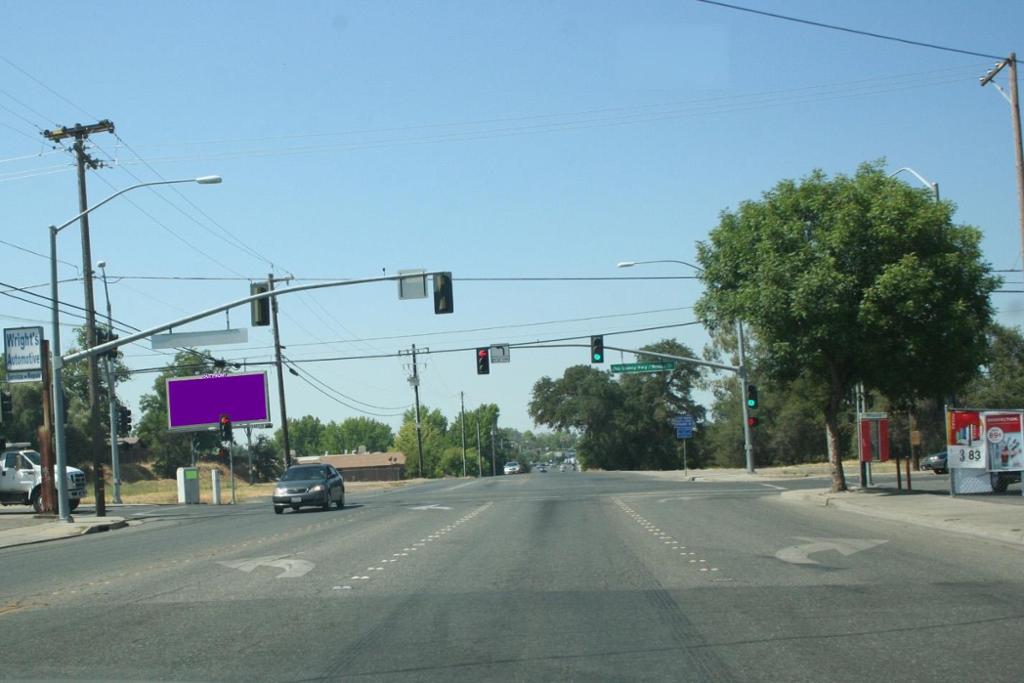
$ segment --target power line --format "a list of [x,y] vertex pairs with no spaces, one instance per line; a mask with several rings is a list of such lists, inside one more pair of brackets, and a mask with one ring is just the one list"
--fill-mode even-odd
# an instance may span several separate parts
[[405,410],[412,404],[404,404],[400,406],[381,406],[366,402],[343,393],[315,376],[307,370],[299,368],[293,368],[289,365],[292,360],[289,358],[284,358],[286,366],[295,372],[302,372],[322,386],[327,390],[346,400],[374,409],[387,411],[394,410]]
[[[219,267],[241,276],[241,274],[229,266],[214,258],[205,252],[144,209],[130,197],[126,197],[122,198],[129,203],[144,215],[164,230],[176,238],[194,252],[213,263]],[[117,189],[106,178],[98,174],[95,176],[112,189]]]
[[[393,335],[347,340],[343,339],[337,340],[310,342],[302,342],[289,344],[289,348],[295,348],[346,343],[378,341],[388,341],[435,336],[442,336],[544,326],[550,325],[583,322],[664,313],[672,313],[681,311],[692,310],[692,307],[670,307],[672,308],[655,309],[625,313],[620,313],[585,317],[500,325],[432,332],[411,333],[400,335]],[[236,347],[235,351],[253,351],[273,348],[273,346]]]
[[[215,232],[161,194],[158,193],[162,200],[169,204],[201,228],[230,245],[241,249],[257,259],[269,265],[273,271],[274,263],[257,252],[210,216],[176,187],[170,186],[171,190],[224,234],[224,236]],[[152,165],[138,154],[123,138],[115,134],[115,138],[143,164],[161,180],[167,180]],[[125,167],[126,172],[141,183],[140,178]],[[106,154],[111,155],[100,148]]]
[[[50,256],[27,248],[5,240],[0,239],[0,244],[13,248],[18,250],[44,259],[48,261],[50,260]],[[60,259],[56,259],[58,263],[64,264],[74,268],[80,275],[81,271],[78,266],[70,262]]]
[[[796,91],[778,91],[759,94],[714,98],[730,100],[723,105],[710,105],[711,100],[697,101],[695,105],[679,110],[641,112],[633,114],[498,128],[473,131],[463,131],[416,138],[399,138],[362,142],[336,143],[265,149],[255,149],[206,154],[183,155],[159,157],[150,161],[157,162],[178,162],[192,160],[208,160],[282,156],[385,148],[404,145],[415,145],[495,139],[524,135],[560,132],[673,120],[696,116],[719,115],[767,107],[811,103],[852,96],[883,94],[895,91],[903,92],[912,87],[924,87],[961,81],[961,76],[936,78],[919,82],[907,82],[905,77],[890,77],[888,87],[868,89],[868,85],[857,85],[866,81],[855,81],[855,92],[831,92],[842,84],[829,84],[815,87],[826,92],[789,97]],[[967,67],[955,67],[961,71]]]
[[86,115],[90,118],[99,120],[99,118],[83,109],[83,108],[50,87],[31,74],[21,67],[2,55],[0,55],[0,59],[14,69],[40,86],[52,94]]
[[[378,413],[359,408],[349,404],[325,390],[316,384],[307,377],[308,373],[304,371],[300,372],[292,367],[288,369],[294,370],[294,374],[301,380],[326,397],[350,409],[360,413],[377,417],[399,417],[405,413],[392,413],[388,414]],[[309,377],[314,377],[310,374]]]
[[803,19],[760,10],[733,5],[713,0],[697,0],[703,3],[782,20],[859,35],[897,42],[905,44],[991,59],[1002,59],[1003,57],[928,43],[860,30]]

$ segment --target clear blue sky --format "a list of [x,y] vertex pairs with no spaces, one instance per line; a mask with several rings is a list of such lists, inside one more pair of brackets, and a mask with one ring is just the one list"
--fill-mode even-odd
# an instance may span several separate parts
[[[414,267],[452,271],[457,278],[573,276],[588,277],[692,275],[688,268],[669,264],[619,271],[616,261],[667,258],[690,261],[723,210],[814,169],[851,174],[861,162],[885,157],[892,171],[907,165],[940,185],[943,198],[958,204],[957,220],[983,229],[985,253],[995,269],[1021,268],[1010,108],[996,89],[977,85],[993,59],[916,47],[791,23],[696,2],[209,2],[3,3],[0,55],[0,240],[45,254],[46,228],[78,213],[71,155],[44,144],[40,129],[110,118],[118,135],[97,134],[91,152],[108,165],[87,175],[92,202],[135,182],[220,174],[224,184],[135,191],[98,210],[92,218],[93,261],[106,259],[115,317],[142,329],[240,296],[269,271],[303,278],[371,276]],[[617,331],[694,322],[697,280],[523,282],[466,280],[455,282],[455,315],[434,317],[429,301],[399,301],[392,282],[282,298],[282,340],[291,359],[391,354],[414,343],[431,351],[605,333],[608,345],[632,348],[673,336],[699,351],[708,338],[699,326],[612,336]],[[830,2],[735,0],[750,7],[992,55],[1018,51],[1024,4],[989,1]],[[534,428],[525,410],[534,381],[588,360],[585,349],[513,350],[511,363],[478,378],[471,351],[422,356],[422,401],[454,418],[462,390],[468,407],[493,401],[501,407],[502,427]],[[303,369],[393,425],[412,400],[407,360],[391,357],[302,365]],[[289,415],[335,420],[365,414],[329,399],[295,376],[286,375]],[[48,282],[48,261],[0,242],[4,282],[23,287]],[[270,328],[257,328],[246,345],[212,348],[217,355],[260,362],[272,357]],[[44,309],[1,297],[0,325],[49,321]],[[162,365],[167,358],[143,344],[126,348],[127,363],[135,369]],[[1002,322],[1020,324],[1023,294],[996,294]],[[156,376],[141,373],[119,390],[134,410]],[[59,237],[60,258],[82,265],[78,230],[72,226]],[[81,305],[81,282],[63,284],[62,298]],[[238,280],[141,280],[138,276],[233,277]],[[223,315],[187,329],[223,328]],[[248,310],[236,309],[230,323],[248,325]],[[76,268],[62,263],[61,277],[76,277]]]

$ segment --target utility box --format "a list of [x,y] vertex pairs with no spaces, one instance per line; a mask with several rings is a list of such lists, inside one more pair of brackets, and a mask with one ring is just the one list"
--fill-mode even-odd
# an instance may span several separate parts
[[212,505],[221,505],[221,472],[216,469],[211,470],[212,484]]
[[197,504],[200,502],[199,472],[198,468],[192,467],[179,467],[177,470],[177,481],[178,503]]

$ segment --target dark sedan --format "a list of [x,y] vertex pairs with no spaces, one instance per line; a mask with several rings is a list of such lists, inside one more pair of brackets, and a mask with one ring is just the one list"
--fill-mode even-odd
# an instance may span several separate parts
[[317,506],[327,511],[333,501],[339,509],[344,507],[345,495],[344,481],[342,476],[333,466],[321,464],[304,464],[289,467],[279,479],[274,489],[273,498],[274,513],[281,514],[287,506],[297,511],[300,507]]
[[937,474],[944,474],[948,472],[947,461],[947,451],[939,451],[941,452],[932,453],[921,459],[919,467],[923,470],[931,470]]

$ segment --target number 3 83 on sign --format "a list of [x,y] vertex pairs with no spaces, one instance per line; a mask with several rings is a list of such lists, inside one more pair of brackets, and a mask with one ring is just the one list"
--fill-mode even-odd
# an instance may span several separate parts
[[954,446],[949,448],[948,457],[950,466],[955,467],[968,467],[985,468],[985,452],[984,448],[980,447]]

